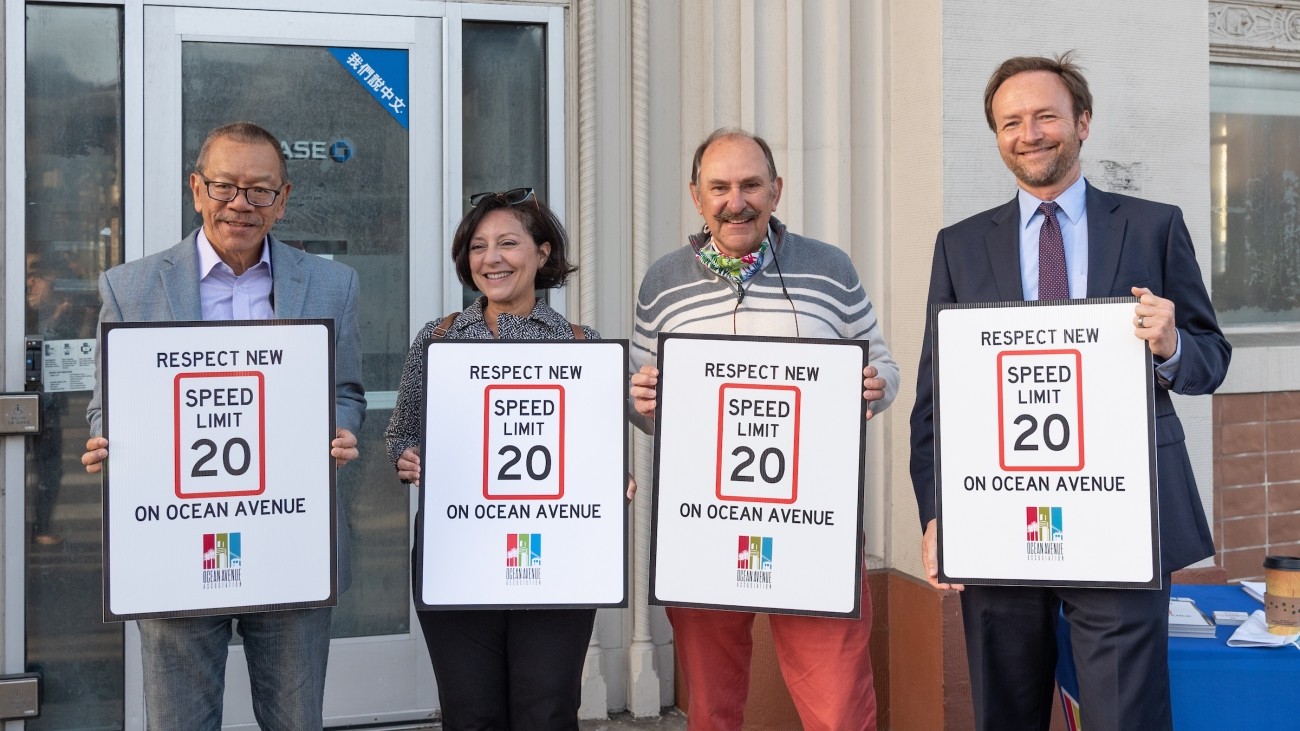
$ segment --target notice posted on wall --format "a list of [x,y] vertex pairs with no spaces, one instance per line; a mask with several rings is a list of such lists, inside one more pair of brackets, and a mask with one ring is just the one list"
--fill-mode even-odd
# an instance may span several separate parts
[[334,434],[334,323],[329,319],[164,323],[103,323],[103,431],[110,444],[104,480],[105,621],[326,606],[336,604],[334,464],[328,446]]
[[953,583],[1148,588],[1160,586],[1155,461],[1153,367],[1147,344],[1134,334],[1134,300],[1123,298],[1044,304],[1035,302],[937,306],[932,310],[932,345],[935,365],[934,410],[940,581]]
[[429,609],[499,608],[622,607],[627,603],[627,433],[626,416],[627,340],[497,341],[431,339],[425,345],[423,472],[416,567],[418,607]]
[[860,616],[865,417],[862,384],[868,349],[865,341],[659,334],[659,389],[655,430],[655,492],[651,547],[650,599],[656,604],[842,617]]

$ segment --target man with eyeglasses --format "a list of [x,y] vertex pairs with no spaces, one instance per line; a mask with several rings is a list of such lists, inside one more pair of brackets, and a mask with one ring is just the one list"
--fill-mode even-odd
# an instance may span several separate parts
[[[888,407],[897,393],[900,372],[884,339],[877,316],[848,255],[834,246],[795,234],[772,216],[783,190],[770,147],[762,138],[739,129],[721,128],[712,133],[695,151],[689,189],[705,227],[687,243],[656,261],[646,273],[639,291],[631,353],[633,371],[630,392],[637,427],[653,434],[657,379],[657,333],[666,332],[868,340],[868,365],[862,372],[867,419]],[[876,703],[869,646],[873,608],[866,581],[862,583],[860,620],[770,614],[770,626],[782,672],[805,729],[867,730],[876,729]],[[748,687],[754,613],[671,607],[666,610],[674,630],[677,655],[689,694],[688,729],[741,729]]]
[[[107,270],[98,280],[102,304],[99,322],[331,318],[335,323],[335,436],[328,447],[338,467],[358,456],[356,435],[365,413],[357,309],[359,290],[356,272],[344,265],[316,257],[277,241],[268,231],[283,215],[291,187],[278,139],[264,129],[246,121],[215,128],[205,139],[189,181],[196,209],[204,224],[172,249]],[[261,729],[290,731],[322,728],[322,706],[330,637],[331,608],[282,611],[140,621],[147,722],[152,730],[220,730],[228,646],[236,619],[249,667],[254,712]],[[98,381],[87,414],[92,434],[82,461],[89,473],[99,473],[108,454],[108,441],[99,436],[103,425]],[[338,592],[344,591],[350,583],[346,524],[338,514]]]

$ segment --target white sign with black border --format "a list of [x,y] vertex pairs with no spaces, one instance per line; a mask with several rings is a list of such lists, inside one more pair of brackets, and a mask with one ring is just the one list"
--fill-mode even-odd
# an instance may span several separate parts
[[106,621],[334,606],[336,600],[334,464],[327,447],[334,434],[334,323],[330,320],[104,323],[101,333],[103,429],[111,453],[104,470],[104,608]]
[[654,511],[652,521],[650,593],[654,604],[852,618],[860,617],[865,417],[862,371],[867,364],[868,345],[866,341],[659,334]]
[[627,604],[627,455],[626,396],[627,340],[504,341],[431,339],[424,344],[424,438],[416,562],[416,603],[420,609],[622,607]]
[[976,584],[1158,588],[1160,583],[1155,456],[1153,370],[1148,345],[1134,334],[1134,299],[1116,298],[1047,303],[1032,302],[942,305],[931,308],[934,369],[934,417],[940,582]]

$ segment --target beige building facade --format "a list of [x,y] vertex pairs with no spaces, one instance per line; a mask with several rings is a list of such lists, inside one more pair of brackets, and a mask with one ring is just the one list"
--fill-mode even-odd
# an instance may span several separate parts
[[[327,714],[334,724],[404,724],[436,717],[439,702],[409,603],[409,532],[417,497],[393,478],[380,447],[403,354],[421,324],[461,308],[464,296],[447,261],[451,236],[470,192],[530,185],[564,216],[581,270],[551,301],[569,317],[614,338],[630,337],[636,290],[648,266],[701,226],[686,187],[693,147],[717,126],[741,126],[769,140],[786,187],[776,214],[791,229],[845,249],[870,295],[903,376],[898,401],[868,425],[865,536],[876,613],[875,652],[883,729],[968,728],[961,631],[954,597],[931,590],[920,577],[920,528],[908,470],[909,432],[933,243],[938,229],[1010,199],[1016,191],[983,118],[982,90],[991,70],[1007,56],[1075,51],[1096,98],[1091,133],[1082,152],[1083,173],[1097,187],[1181,206],[1207,283],[1231,292],[1223,322],[1235,352],[1228,380],[1215,398],[1177,398],[1198,483],[1227,578],[1255,577],[1264,553],[1295,552],[1300,540],[1300,309],[1279,281],[1270,300],[1249,271],[1300,272],[1300,242],[1291,243],[1293,206],[1284,195],[1292,153],[1280,153],[1275,179],[1241,170],[1255,136],[1285,137],[1300,110],[1300,2],[1078,2],[1005,0],[589,0],[471,3],[404,0],[154,1],[12,2],[3,15],[4,121],[3,391],[49,393],[61,439],[57,471],[33,439],[7,435],[1,455],[3,673],[42,672],[46,706],[29,728],[142,727],[138,642],[133,627],[99,622],[98,483],[78,471],[86,391],[27,373],[28,341],[78,342],[93,338],[94,280],[100,270],[174,244],[190,225],[180,184],[202,131],[232,115],[257,116],[282,138],[300,202],[275,233],[356,267],[362,276],[364,345],[371,404],[361,460],[339,487],[358,543],[352,559],[358,582],[337,611]],[[670,629],[661,609],[646,605],[653,442],[631,431],[631,464],[642,487],[630,512],[631,605],[599,613],[584,680],[584,716],[624,710],[646,717],[678,702]],[[326,50],[404,52],[408,125],[391,112],[343,102]],[[83,318],[61,330],[31,296],[33,268],[46,271]],[[227,700],[231,728],[250,728],[245,701]],[[232,698],[247,684],[235,652],[228,673]],[[781,707],[755,707],[756,717],[781,718]]]

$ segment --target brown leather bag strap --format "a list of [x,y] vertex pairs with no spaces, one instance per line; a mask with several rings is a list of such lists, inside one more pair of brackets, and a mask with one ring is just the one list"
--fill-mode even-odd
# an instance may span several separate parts
[[432,332],[432,337],[436,339],[441,339],[445,337],[454,321],[458,317],[461,312],[456,312],[446,316]]
[[585,340],[585,333],[580,325],[570,323],[570,325],[574,335],[574,339],[579,340]]

